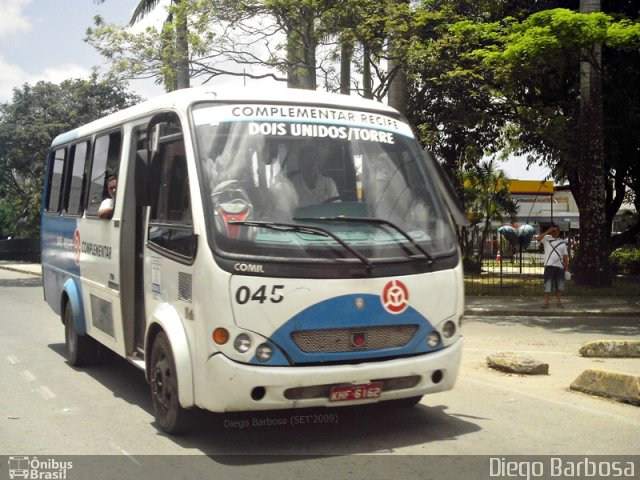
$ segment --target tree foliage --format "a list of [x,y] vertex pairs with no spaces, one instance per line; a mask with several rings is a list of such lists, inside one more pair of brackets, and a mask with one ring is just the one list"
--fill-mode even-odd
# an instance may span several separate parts
[[109,78],[100,81],[95,73],[87,80],[74,79],[66,80],[58,85],[48,82],[40,82],[14,89],[12,101],[0,104],[0,209],[0,231],[13,237],[32,237],[38,234],[45,161],[47,152],[53,138],[61,133],[138,102],[140,98],[128,91],[124,84]]
[[[413,12],[408,2],[396,0],[375,1],[370,0],[181,0],[172,2],[168,13],[176,18],[178,7],[186,24],[188,44],[182,51],[188,51],[190,77],[205,83],[218,76],[244,77],[251,79],[269,78],[299,88],[315,88],[319,86],[330,91],[357,92],[362,95],[381,99],[385,97],[399,67],[388,68],[388,61],[395,61],[395,65],[403,65],[406,57],[406,43],[403,39],[411,30]],[[161,30],[153,26],[136,33],[127,25],[106,24],[100,16],[94,19],[95,25],[88,29],[85,40],[112,62],[112,73],[124,79],[151,78],[171,90],[169,80],[179,58],[174,47],[177,34],[176,20],[165,23]],[[341,57],[347,55],[348,61],[339,69]],[[389,47],[392,38],[394,46],[392,55]],[[158,2],[140,0],[146,5]],[[352,68],[361,78],[351,74]]]
[[[630,128],[637,127],[637,107],[632,107],[622,113],[612,100],[620,95],[636,99],[638,90],[625,83],[624,92],[612,93],[611,82],[624,83],[614,71],[622,69],[626,59],[634,59],[638,53],[640,24],[621,16],[604,13],[583,14],[560,8],[526,12],[528,1],[511,15],[485,10],[486,16],[472,16],[482,12],[461,12],[444,3],[427,2],[423,12],[425,29],[412,58],[414,92],[412,114],[424,142],[439,154],[459,185],[464,166],[473,165],[487,154],[501,150],[507,153],[528,154],[531,162],[541,162],[550,166],[556,179],[568,179],[581,212],[582,252],[588,252],[579,263],[582,269],[580,280],[599,282],[606,278],[601,261],[612,247],[612,241],[607,248],[606,238],[626,188],[634,189],[634,165],[639,164],[637,144],[620,136],[623,118],[631,119]],[[586,62],[602,76],[604,88],[604,146],[600,155],[593,140],[597,137],[584,129],[581,101],[587,93],[580,86],[580,62]],[[599,63],[597,45],[604,45],[603,63]],[[624,149],[624,159],[618,154]]]

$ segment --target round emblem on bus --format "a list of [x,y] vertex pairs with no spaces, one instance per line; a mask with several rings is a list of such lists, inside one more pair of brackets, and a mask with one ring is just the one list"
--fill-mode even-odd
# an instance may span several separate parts
[[386,310],[393,314],[398,314],[403,312],[408,307],[409,293],[405,284],[399,280],[393,280],[386,284],[383,290],[381,299],[383,305]]
[[80,265],[81,246],[80,235],[79,230],[75,230],[74,234],[73,243],[74,257],[76,265]]

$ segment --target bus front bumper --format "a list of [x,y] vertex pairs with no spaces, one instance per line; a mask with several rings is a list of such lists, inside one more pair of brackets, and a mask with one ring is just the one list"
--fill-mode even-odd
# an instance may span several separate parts
[[[459,337],[455,343],[439,351],[413,357],[346,365],[284,367],[262,367],[237,363],[221,354],[212,356],[206,364],[204,380],[196,390],[196,403],[199,407],[216,412],[269,410],[326,406],[331,407],[374,403],[382,401],[414,397],[453,389],[459,368],[464,338]],[[365,385],[380,381],[385,385],[379,398],[362,400],[330,401],[330,393],[332,386]]]

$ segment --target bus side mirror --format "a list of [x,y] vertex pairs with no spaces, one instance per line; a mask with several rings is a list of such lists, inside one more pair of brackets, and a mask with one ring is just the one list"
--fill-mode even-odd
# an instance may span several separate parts
[[438,161],[427,151],[423,151],[423,156],[426,166],[435,182],[447,208],[452,216],[454,222],[459,226],[464,226],[470,224],[465,214],[464,208],[456,193],[451,181]]

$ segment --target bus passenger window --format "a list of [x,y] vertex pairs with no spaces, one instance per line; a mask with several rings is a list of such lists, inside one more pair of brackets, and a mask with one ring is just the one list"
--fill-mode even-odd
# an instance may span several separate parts
[[66,201],[66,212],[73,215],[81,215],[84,207],[84,198],[83,194],[85,190],[86,180],[88,176],[89,159],[87,155],[88,151],[89,142],[81,142],[72,147],[71,156],[70,177],[68,183],[68,187],[65,187]]
[[[110,178],[116,176],[119,168],[122,140],[121,132],[120,131],[97,137],[94,147],[93,162],[91,172],[87,211],[87,216],[99,216],[99,210],[102,203],[106,199],[112,198],[109,194],[109,183]],[[114,205],[117,198],[113,198]]]
[[61,205],[61,197],[63,182],[63,176],[66,153],[66,149],[63,148],[55,151],[52,165],[50,166],[49,183],[50,186],[49,191],[49,196],[47,200],[47,206],[46,208],[47,212],[59,212]]

